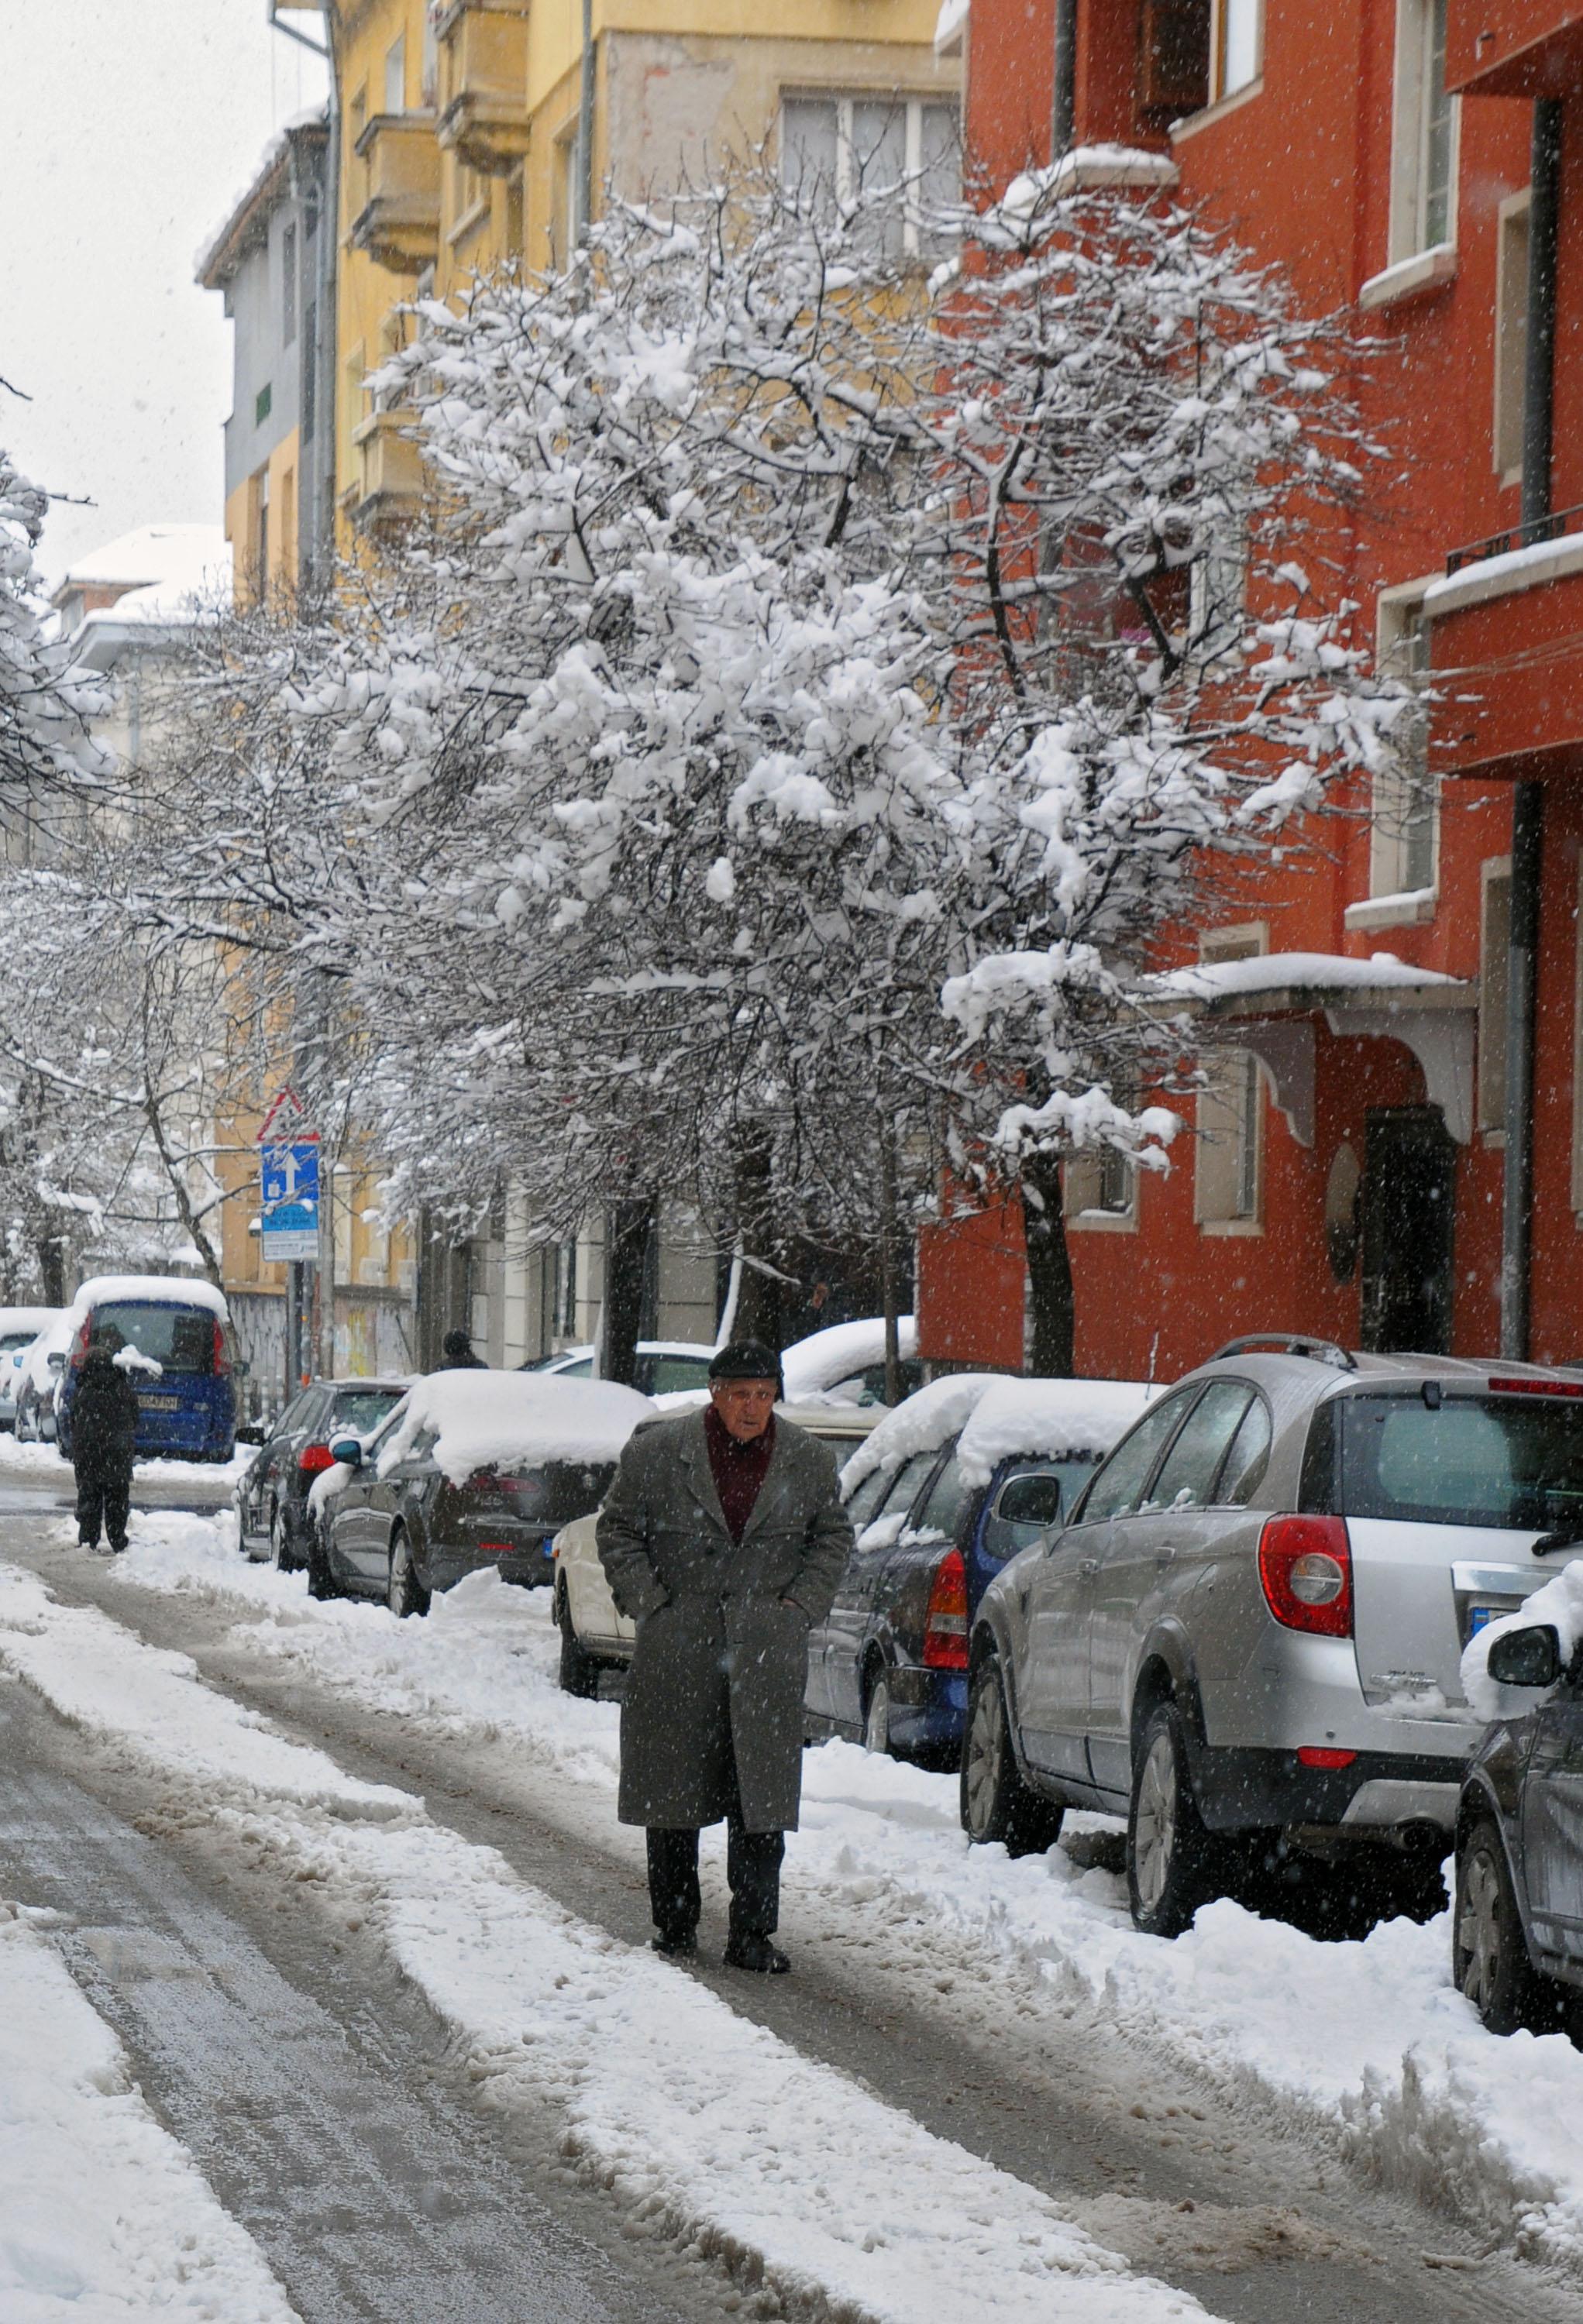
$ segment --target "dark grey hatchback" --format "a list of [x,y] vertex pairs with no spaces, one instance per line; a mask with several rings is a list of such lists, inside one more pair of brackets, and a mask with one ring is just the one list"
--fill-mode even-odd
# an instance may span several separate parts
[[1496,1687],[1533,1691],[1534,1707],[1496,1719],[1471,1758],[1462,1790],[1458,1829],[1453,1979],[1494,2033],[1551,2029],[1583,2018],[1577,1990],[1583,1987],[1583,1643],[1574,1646],[1555,1622],[1513,1620],[1487,1643],[1487,1678]]

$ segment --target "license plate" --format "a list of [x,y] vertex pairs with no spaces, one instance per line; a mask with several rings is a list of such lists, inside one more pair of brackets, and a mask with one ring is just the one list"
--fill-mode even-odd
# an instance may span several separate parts
[[143,1396],[139,1398],[140,1409],[163,1413],[175,1413],[181,1410],[180,1399],[174,1397]]

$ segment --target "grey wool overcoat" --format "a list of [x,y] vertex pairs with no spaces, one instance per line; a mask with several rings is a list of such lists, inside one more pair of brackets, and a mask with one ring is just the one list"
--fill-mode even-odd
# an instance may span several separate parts
[[854,1536],[839,1501],[835,1458],[819,1439],[778,1418],[771,1462],[740,1545],[732,1543],[712,1475],[702,1413],[644,1425],[628,1442],[597,1525],[597,1549],[618,1609],[636,1621],[636,1642],[622,1711],[619,1820],[662,1828],[691,1828],[718,1821],[730,1810],[733,1754],[745,1827],[752,1832],[793,1829],[798,1823],[808,1630],[829,1613]]

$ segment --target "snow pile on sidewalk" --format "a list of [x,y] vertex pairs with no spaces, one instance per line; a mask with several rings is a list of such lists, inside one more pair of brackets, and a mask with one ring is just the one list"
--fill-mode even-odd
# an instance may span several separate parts
[[409,1808],[405,1821],[372,1819],[377,1790],[342,1775],[338,1798],[325,1780],[323,1757],[244,1720],[217,1724],[218,1702],[175,1656],[147,1646],[101,1612],[61,1607],[32,1577],[0,1563],[0,1656],[65,1716],[88,1726],[87,1693],[99,1702],[90,1726],[145,1764],[165,1762],[182,1728],[204,1740],[168,1762],[222,1823],[380,1932],[394,1958],[449,2023],[494,2102],[509,2108],[514,2089],[564,2108],[567,2151],[642,2220],[674,2234],[829,2324],[933,2324],[942,2282],[967,2280],[1000,2324],[1155,2324],[1207,2314],[1192,2298],[1133,2272],[1044,2195],[887,2107],[831,2068],[806,2059],[676,1969],[582,1922],[520,1880],[496,1851],[465,1841]]
[[[139,1457],[134,1463],[134,1494],[139,1482],[175,1483],[196,1487],[236,1483],[256,1457],[257,1445],[239,1443],[228,1462],[199,1462],[170,1457]],[[19,1441],[8,1434],[0,1440],[0,1470],[26,1470],[65,1490],[72,1489],[75,1471],[53,1443]]]
[[[1225,1900],[1202,1912],[1192,1932],[1168,1945],[1133,1930],[1119,1876],[1078,1865],[1064,1849],[1014,1862],[1001,1849],[968,1849],[958,1824],[955,1782],[834,1743],[809,1755],[789,1906],[801,1923],[838,1935],[880,1930],[892,1954],[935,1970],[944,1947],[981,1983],[996,1981],[1023,2006],[1032,1986],[1061,2010],[1087,2010],[1230,2089],[1255,2093],[1287,2119],[1320,2131],[1389,2180],[1474,2218],[1523,2254],[1583,2270],[1583,2058],[1562,2035],[1491,2037],[1450,1983],[1448,1922],[1384,1923],[1362,1942],[1321,1942]],[[590,1788],[610,1798],[617,1774],[617,1712],[611,1703],[576,1702],[558,1692],[548,1592],[516,1592],[484,1573],[439,1600],[428,1622],[400,1624],[381,1608],[311,1604],[300,1580],[248,1568],[216,1546],[214,1530],[188,1519],[182,1539],[135,1540],[117,1575],[129,1583],[202,1589],[267,1615],[236,1638],[346,1696],[437,1734],[506,1739],[542,1811],[588,1831]]]
[[7,2324],[131,2324],[136,2319],[212,2320],[212,2324],[297,2324],[296,2316],[247,2233],[227,2215],[187,2153],[158,2124],[133,2087],[121,2048],[27,1914],[0,1901],[0,2314]]

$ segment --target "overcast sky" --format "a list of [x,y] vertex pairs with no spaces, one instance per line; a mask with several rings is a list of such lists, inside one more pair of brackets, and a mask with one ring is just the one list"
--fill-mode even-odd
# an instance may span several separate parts
[[0,375],[32,399],[24,404],[0,391],[0,438],[31,477],[54,493],[91,495],[94,506],[55,508],[41,558],[52,580],[77,557],[146,521],[223,520],[222,426],[230,408],[230,332],[220,297],[193,284],[193,260],[251,180],[273,130],[322,97],[322,67],[269,23],[264,0],[0,0],[0,86],[6,92],[0,177]]

